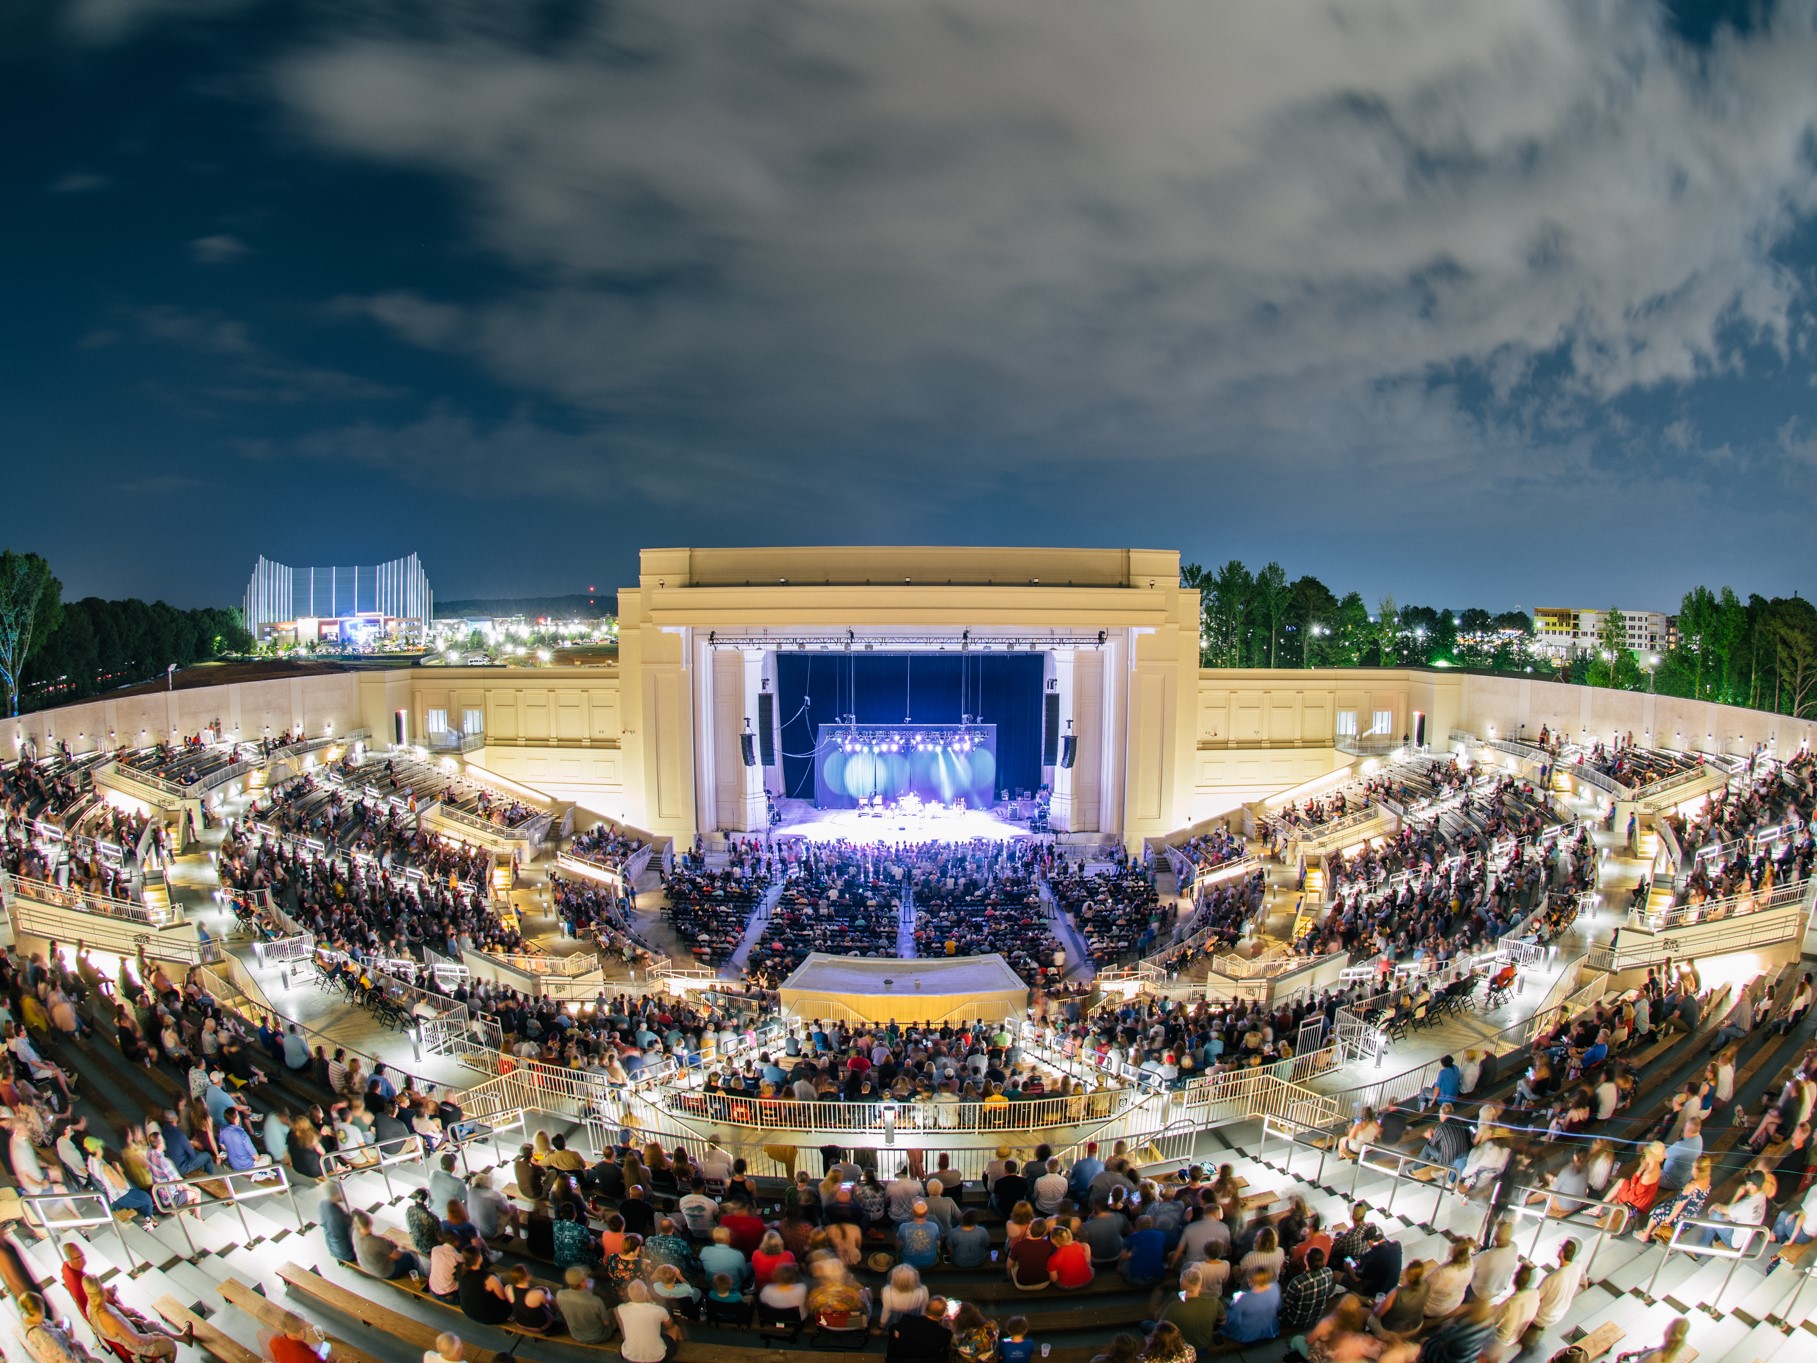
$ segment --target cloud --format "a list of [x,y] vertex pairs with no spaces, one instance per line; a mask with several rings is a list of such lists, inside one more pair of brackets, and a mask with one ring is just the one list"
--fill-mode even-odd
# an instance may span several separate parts
[[637,1],[586,7],[561,45],[512,30],[493,5],[450,3],[437,31],[363,29],[293,55],[275,71],[275,90],[309,137],[349,156],[442,175],[462,189],[475,239],[517,270],[520,285],[479,301],[396,292],[343,301],[412,344],[469,356],[506,383],[598,416],[717,438],[786,441],[820,472],[863,449],[921,450],[931,468],[967,467],[981,450],[1003,459],[1141,455],[1187,469],[1261,458],[1322,471],[1467,458],[1481,487],[1507,449],[1572,446],[1610,399],[1737,371],[1744,346],[1789,351],[1805,289],[1773,252],[1817,207],[1810,140],[1817,125],[1817,29],[1810,0],[1781,4],[1770,21],[1691,52],[1644,0],[1587,8],[1553,0],[1462,6],[1419,0],[1295,10],[1061,0],[874,8],[808,0],[762,17]]
[[98,44],[116,44],[137,36],[141,31],[158,23],[207,20],[225,16],[248,5],[251,0],[75,0],[65,11],[68,29],[82,41]]
[[103,175],[81,171],[70,171],[51,183],[47,188],[50,193],[68,195],[90,193],[106,188],[111,184],[110,178]]
[[251,252],[251,248],[239,238],[229,234],[216,234],[193,239],[189,244],[192,260],[202,264],[224,264],[236,262]]
[[[312,366],[290,360],[254,339],[244,323],[217,313],[164,306],[125,310],[124,317],[141,336],[221,361],[219,376],[198,390],[203,396],[236,403],[296,404],[310,402],[380,401],[404,396],[405,390],[336,369]],[[97,330],[77,344],[92,348],[115,342],[117,333]]]

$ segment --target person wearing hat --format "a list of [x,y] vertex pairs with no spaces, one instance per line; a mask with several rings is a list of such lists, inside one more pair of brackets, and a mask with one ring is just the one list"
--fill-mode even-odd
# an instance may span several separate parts
[[149,1193],[131,1184],[118,1163],[109,1159],[103,1142],[98,1137],[91,1136],[84,1138],[83,1147],[87,1154],[87,1168],[90,1179],[107,1199],[110,1210],[134,1212],[155,1226],[155,1206]]

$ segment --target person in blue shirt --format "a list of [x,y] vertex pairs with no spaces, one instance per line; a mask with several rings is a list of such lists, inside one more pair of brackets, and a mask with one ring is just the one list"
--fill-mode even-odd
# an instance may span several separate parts
[[1455,1103],[1461,1097],[1462,1077],[1453,1057],[1448,1054],[1441,1058],[1439,1071],[1433,1084],[1422,1089],[1422,1106],[1430,1106],[1436,1097],[1438,1104]]
[[1068,1178],[1069,1193],[1075,1201],[1081,1200],[1092,1183],[1105,1169],[1105,1162],[1097,1157],[1097,1142],[1089,1142],[1086,1147],[1085,1156],[1074,1163]]
[[1138,1218],[1132,1231],[1125,1237],[1122,1258],[1122,1272],[1126,1282],[1132,1287],[1148,1288],[1158,1284],[1165,1275],[1166,1236],[1155,1227],[1152,1217],[1144,1215]]
[[191,1173],[200,1171],[210,1174],[217,1172],[213,1158],[192,1143],[173,1114],[166,1113],[166,1118],[158,1127],[164,1137],[167,1155],[180,1174],[186,1177]]
[[229,1167],[236,1171],[246,1171],[268,1162],[270,1157],[260,1155],[251,1138],[242,1124],[240,1109],[230,1107],[218,1133],[224,1157]]
[[1273,1275],[1265,1266],[1251,1270],[1247,1290],[1237,1292],[1230,1302],[1222,1329],[1225,1339],[1236,1344],[1251,1343],[1278,1337],[1281,1291],[1274,1281]]
[[920,1270],[931,1268],[938,1262],[941,1233],[939,1225],[928,1219],[928,1208],[925,1202],[917,1200],[912,1207],[913,1219],[901,1224],[897,1231],[897,1241],[903,1263]]

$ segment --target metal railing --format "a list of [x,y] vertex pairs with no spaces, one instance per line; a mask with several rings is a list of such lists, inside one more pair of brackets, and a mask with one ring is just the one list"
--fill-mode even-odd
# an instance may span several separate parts
[[154,927],[161,927],[184,922],[184,913],[179,905],[155,906],[60,886],[53,883],[0,871],[0,891],[9,896],[20,895],[48,907],[87,914]]
[[522,973],[533,975],[572,978],[597,972],[600,968],[598,956],[594,953],[575,953],[568,955],[532,953],[504,953],[486,951],[475,953],[487,961],[505,965]]
[[[273,1163],[242,1171],[224,1170],[208,1176],[207,1182],[224,1182],[228,1191],[224,1197],[212,1193],[197,1183],[182,1179],[153,1183],[151,1194],[161,1213],[175,1214],[193,1256],[198,1250],[187,1226],[188,1217],[180,1214],[186,1210],[231,1204],[239,1218],[247,1241],[257,1239],[246,1216],[245,1207],[247,1203],[279,1195],[286,1196],[299,1232],[305,1230],[308,1224],[298,1205],[288,1171],[284,1166]],[[160,1190],[182,1190],[182,1200],[173,1199],[168,1191],[161,1200]],[[241,1182],[251,1185],[242,1189]]]
[[[131,1249],[109,1201],[104,1194],[84,1191],[23,1195],[21,1199],[27,1224],[47,1236],[60,1253],[63,1247],[62,1235],[104,1225],[113,1229],[126,1265],[130,1269],[139,1261]],[[77,1209],[79,1205],[94,1205],[96,1210],[86,1215]],[[68,1215],[55,1214],[60,1206]]]
[[[1647,1296],[1653,1298],[1660,1273],[1674,1254],[1688,1255],[1695,1258],[1726,1259],[1731,1262],[1720,1287],[1705,1304],[1713,1311],[1731,1283],[1735,1269],[1743,1259],[1758,1261],[1768,1250],[1767,1227],[1763,1225],[1741,1225],[1717,1218],[1684,1216],[1678,1220],[1649,1281]],[[1687,1230],[1698,1233],[1708,1230],[1726,1233],[1742,1243],[1734,1245],[1717,1242],[1706,1245],[1692,1243],[1684,1239]]]
[[1634,789],[1631,798],[1638,803],[1653,800],[1672,791],[1681,786],[1687,786],[1714,777],[1726,782],[1728,778],[1726,773],[1699,764],[1667,775]]
[[1001,1104],[924,1101],[898,1102],[887,1099],[877,1103],[805,1102],[788,1099],[682,1091],[660,1094],[661,1105],[675,1117],[701,1120],[716,1126],[849,1132],[938,1131],[1011,1131],[1076,1124],[1117,1116],[1128,1101],[1129,1090],[1100,1090],[1089,1093],[1021,1100]]
[[384,1182],[388,1201],[396,1197],[388,1170],[392,1167],[408,1163],[421,1163],[425,1153],[424,1137],[412,1135],[358,1147],[359,1152],[374,1152],[378,1157],[369,1163],[356,1163],[349,1158],[352,1152],[333,1151],[325,1155],[322,1160],[324,1179],[337,1183],[356,1174],[377,1172]]
[[313,934],[305,933],[301,935],[255,942],[253,949],[259,965],[263,967],[309,959],[314,954],[315,940]]
[[1635,925],[1657,932],[1667,932],[1706,923],[1731,920],[1798,902],[1812,886],[1810,881],[1794,881],[1779,882],[1764,896],[1750,892],[1715,900],[1706,900],[1696,904],[1678,906],[1656,913],[1637,912]]
[[214,943],[203,944],[194,933],[194,925],[186,923],[172,924],[162,929],[115,920],[98,920],[93,924],[84,924],[79,934],[69,933],[69,920],[52,916],[27,899],[8,897],[6,908],[15,934],[36,936],[133,958],[142,951],[148,958],[191,966],[221,959],[221,949]]
[[[1402,1184],[1413,1183],[1436,1190],[1432,1219],[1436,1220],[1446,1196],[1460,1192],[1461,1175],[1453,1166],[1424,1159],[1417,1155],[1382,1146],[1366,1144],[1360,1146],[1353,1168],[1350,1192],[1353,1202],[1363,1169],[1389,1175],[1393,1181],[1386,1198],[1378,1207],[1384,1215],[1390,1215],[1395,1198]],[[1414,1177],[1421,1171],[1433,1171],[1430,1178]]]
[[1303,1147],[1317,1153],[1317,1171],[1311,1183],[1323,1185],[1326,1162],[1336,1153],[1336,1137],[1328,1128],[1273,1114],[1264,1114],[1257,1149],[1258,1159],[1267,1148],[1271,1137],[1280,1137],[1287,1146],[1280,1168],[1282,1173],[1291,1175],[1294,1155]]

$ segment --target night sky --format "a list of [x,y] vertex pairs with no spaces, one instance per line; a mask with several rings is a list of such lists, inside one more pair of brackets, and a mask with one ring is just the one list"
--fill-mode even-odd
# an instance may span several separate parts
[[571,591],[632,581],[639,546],[795,543],[1027,543],[1175,547],[1210,566],[1232,556],[1430,605],[1601,604],[1670,609],[1694,582],[1810,595],[1817,449],[1817,2],[1663,6],[1643,0],[991,1],[987,3],[445,0],[22,0],[0,17],[0,106],[5,118],[0,411],[11,546],[47,555],[71,595],[162,596],[181,606],[237,602],[254,557],[346,565],[420,551],[439,597]]

